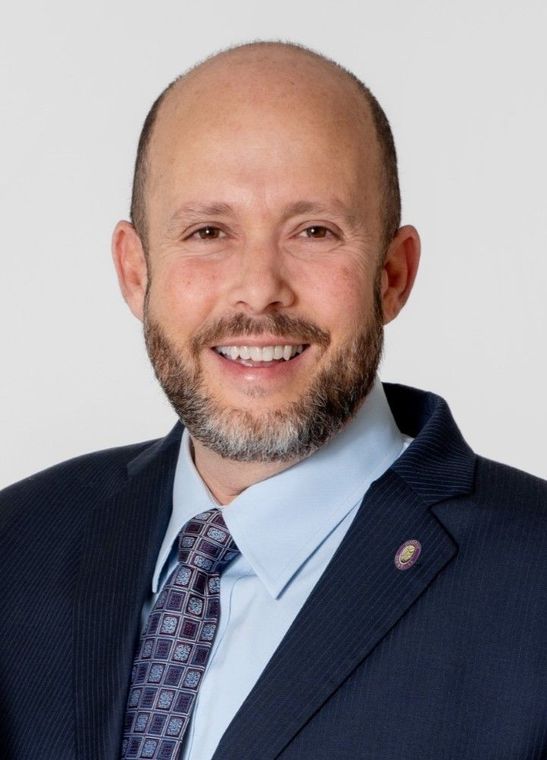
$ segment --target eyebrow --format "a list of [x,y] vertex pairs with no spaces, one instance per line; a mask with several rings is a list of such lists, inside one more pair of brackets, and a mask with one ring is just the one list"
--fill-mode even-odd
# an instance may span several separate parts
[[292,203],[285,207],[283,215],[285,219],[294,216],[308,214],[330,214],[334,212],[337,216],[342,217],[353,223],[355,219],[355,214],[349,210],[347,206],[338,198],[331,198],[327,203],[316,201],[312,201],[302,200]]
[[[352,227],[356,226],[357,221],[356,214],[347,207],[345,203],[338,198],[334,197],[325,202],[306,200],[299,200],[286,205],[282,213],[283,221],[297,215],[311,214],[325,214],[329,215],[334,212],[336,216],[342,218]],[[236,214],[235,210],[230,204],[222,202],[202,203],[191,202],[180,206],[170,218],[168,224],[170,229],[176,227],[182,220],[194,217],[211,217],[230,216]]]
[[188,203],[179,207],[170,217],[167,224],[168,231],[177,231],[178,227],[181,222],[190,218],[212,217],[219,216],[227,216],[233,213],[233,209],[229,204],[223,203],[212,203],[208,204],[194,203]]

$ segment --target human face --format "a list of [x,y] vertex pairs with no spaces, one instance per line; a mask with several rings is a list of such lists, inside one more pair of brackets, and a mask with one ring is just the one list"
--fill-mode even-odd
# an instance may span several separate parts
[[[147,347],[160,382],[192,436],[222,456],[241,461],[285,461],[306,455],[326,441],[354,413],[370,387],[379,360],[382,336],[380,222],[373,139],[369,156],[342,118],[335,121],[321,102],[249,105],[246,99],[222,109],[222,98],[213,115],[201,105],[200,118],[177,111],[165,116],[150,158],[155,170],[150,184],[148,274],[144,319]],[[252,356],[235,356],[245,346]]]
[[[354,202],[347,181],[348,167],[328,160],[328,151],[293,152],[287,137],[282,144],[276,136],[276,160],[271,161],[271,133],[249,152],[249,141],[234,140],[231,133],[222,140],[222,155],[213,155],[210,142],[197,151],[197,163],[186,159],[180,173],[185,177],[184,190],[157,249],[150,251],[151,269],[144,319],[147,351],[166,394],[194,438],[223,457],[239,461],[288,461],[306,456],[330,438],[352,416],[370,388],[379,361],[382,339],[378,252],[372,247],[362,211]],[[259,360],[231,356],[244,347],[252,353],[270,345],[276,357],[287,345],[300,352],[292,358],[269,359],[272,351],[263,350]]]

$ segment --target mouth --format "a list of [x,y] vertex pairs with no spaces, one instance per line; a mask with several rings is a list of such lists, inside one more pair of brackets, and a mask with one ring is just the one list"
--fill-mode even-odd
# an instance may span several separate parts
[[214,346],[213,351],[227,361],[247,367],[262,368],[270,367],[290,362],[297,358],[309,348],[309,344],[299,344],[274,343],[266,345],[238,345],[230,344]]

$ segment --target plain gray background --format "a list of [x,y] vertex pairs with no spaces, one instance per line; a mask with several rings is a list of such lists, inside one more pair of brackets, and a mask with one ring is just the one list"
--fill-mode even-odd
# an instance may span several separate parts
[[467,440],[478,452],[546,477],[547,469],[544,444],[546,367],[545,338],[547,119],[547,3],[528,0],[518,6],[510,0],[327,1],[255,2],[76,2],[34,0],[11,6],[0,19],[2,118],[0,122],[1,296],[2,353],[0,486],[79,453],[164,435],[176,419],[149,370],[139,326],[119,296],[110,257],[110,235],[116,219],[127,216],[132,167],[138,134],[147,110],[160,90],[185,68],[224,46],[257,38],[299,41],[338,60],[367,82],[383,104],[392,123],[399,155],[405,222],[415,224],[422,235],[423,258],[413,297],[396,322],[389,326],[381,378],[433,390],[446,397]]

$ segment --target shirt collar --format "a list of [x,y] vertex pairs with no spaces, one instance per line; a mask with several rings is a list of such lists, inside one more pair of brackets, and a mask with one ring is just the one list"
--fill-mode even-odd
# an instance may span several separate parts
[[[401,454],[405,443],[392,415],[381,383],[377,379],[360,409],[334,438],[309,457],[275,475],[249,487],[223,509],[223,517],[241,553],[272,596],[276,598],[307,559],[361,499],[368,488]],[[186,429],[183,434],[175,476],[173,498],[173,511],[159,556],[153,580],[153,592],[157,590],[159,576],[181,527],[194,515],[218,505],[203,482],[192,461],[189,435]]]

